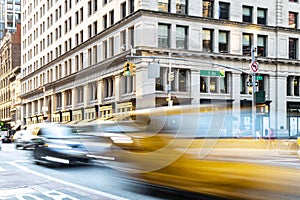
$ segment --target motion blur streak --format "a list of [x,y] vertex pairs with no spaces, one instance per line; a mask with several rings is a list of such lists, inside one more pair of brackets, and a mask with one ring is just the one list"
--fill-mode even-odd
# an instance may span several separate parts
[[[155,111],[148,114],[151,118],[151,123],[154,124],[159,120],[164,119],[164,124],[160,130],[154,134],[148,128],[149,136],[146,131],[127,132],[126,137],[131,137],[130,143],[119,143],[113,140],[113,148],[111,148],[115,159],[109,166],[122,170],[132,179],[158,185],[181,189],[188,191],[225,197],[227,198],[254,199],[277,199],[300,198],[300,166],[297,153],[298,147],[296,139],[282,138],[273,139],[252,137],[250,138],[235,138],[233,134],[229,135],[222,135],[222,131],[211,128],[217,123],[222,123],[233,119],[225,113],[220,114],[220,109],[211,109],[205,110],[197,108],[190,108],[190,110],[183,109],[179,112],[178,108],[168,108],[171,110],[160,112],[165,116],[161,116]],[[215,121],[214,115],[222,116],[224,121]]]

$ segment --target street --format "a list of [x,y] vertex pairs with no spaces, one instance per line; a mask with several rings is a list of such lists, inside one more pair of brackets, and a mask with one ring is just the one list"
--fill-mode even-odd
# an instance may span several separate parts
[[74,200],[78,199],[95,200],[109,200],[142,199],[147,200],[170,199],[183,199],[187,198],[192,199],[207,199],[207,197],[166,189],[145,185],[129,180],[119,172],[108,167],[99,164],[95,164],[80,166],[74,166],[54,167],[34,164],[31,160],[31,150],[16,150],[13,143],[2,144],[2,149],[0,152],[0,199],[18,200],[31,199],[43,200],[46,199],[69,199]]
[[[14,143],[4,143],[0,152],[0,199],[9,200],[28,200],[34,199],[38,200],[51,199],[80,200],[84,199],[89,200],[134,200],[138,199],[151,200],[155,200],[170,199],[174,200],[189,199],[224,199],[219,197],[196,194],[164,187],[160,187],[140,182],[134,181],[120,171],[114,169],[106,164],[104,165],[98,162],[77,166],[59,166],[43,165],[34,163],[31,158],[32,150],[24,150],[16,149]],[[282,166],[296,170],[300,169],[300,161],[296,154],[280,154],[276,151],[270,151],[268,158],[257,156],[260,154],[247,150],[246,157],[235,156],[231,153],[231,157],[225,157],[226,149],[220,149],[220,152],[211,152],[207,159],[234,161],[236,163],[243,162],[258,163],[270,165]],[[218,154],[223,151],[222,158],[214,155],[216,153]],[[285,199],[288,196],[280,196]]]

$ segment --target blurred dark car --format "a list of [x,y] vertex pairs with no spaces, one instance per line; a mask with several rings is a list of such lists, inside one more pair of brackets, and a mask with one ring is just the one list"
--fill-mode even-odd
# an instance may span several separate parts
[[87,156],[88,152],[86,148],[81,141],[81,137],[75,134],[72,128],[56,124],[57,125],[49,125],[40,127],[37,133],[37,137],[33,138],[32,140],[35,145],[33,152],[33,158],[35,162],[42,163],[67,164],[76,164],[87,163],[91,160]]
[[33,148],[34,146],[33,142],[32,141],[33,135],[32,131],[28,130],[19,130],[21,131],[17,131],[13,136],[13,141],[15,144],[15,146],[17,149],[21,147],[22,149]]

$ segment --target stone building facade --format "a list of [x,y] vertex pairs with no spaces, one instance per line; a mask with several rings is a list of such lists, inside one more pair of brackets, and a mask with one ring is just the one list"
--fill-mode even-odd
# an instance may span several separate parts
[[[55,0],[33,1],[23,0],[22,15],[22,42],[21,95],[22,103],[21,119],[23,124],[37,123],[47,119],[53,121],[74,123],[98,118],[107,119],[112,114],[136,109],[167,106],[170,93],[174,105],[224,102],[233,109],[234,121],[227,129],[250,129],[252,113],[245,110],[253,101],[252,88],[247,85],[253,77],[249,66],[252,60],[251,53],[252,46],[257,47],[257,59],[260,69],[256,72],[258,85],[256,90],[264,92],[265,99],[257,107],[257,129],[263,132],[270,127],[288,129],[293,134],[300,130],[299,105],[300,96],[299,43],[299,17],[300,3],[294,0],[261,1],[213,0],[95,0],[59,1]],[[131,52],[137,57],[130,59],[136,66],[135,76],[123,76],[123,66]],[[149,77],[150,66],[159,66],[159,77]],[[169,84],[169,69],[174,79]],[[165,59],[170,56],[178,60]],[[148,58],[155,55],[156,59]],[[160,60],[157,56],[164,57]]]

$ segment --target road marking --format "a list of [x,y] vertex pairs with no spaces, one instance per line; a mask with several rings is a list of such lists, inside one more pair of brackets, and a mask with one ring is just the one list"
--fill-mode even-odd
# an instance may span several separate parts
[[18,168],[24,171],[43,178],[67,185],[71,187],[74,187],[84,191],[90,192],[96,194],[109,198],[116,200],[128,200],[128,199],[111,194],[97,190],[90,188],[86,187],[76,184],[66,181],[49,176],[35,171],[31,170],[30,169],[26,167],[21,165],[14,162],[10,162],[9,164]]
[[7,171],[7,170],[1,167],[0,168],[0,172],[2,172]]
[[8,197],[14,195],[18,195],[26,193],[30,193],[37,192],[34,189],[30,188],[14,188],[12,189],[0,189],[0,195],[1,193],[0,197]]

